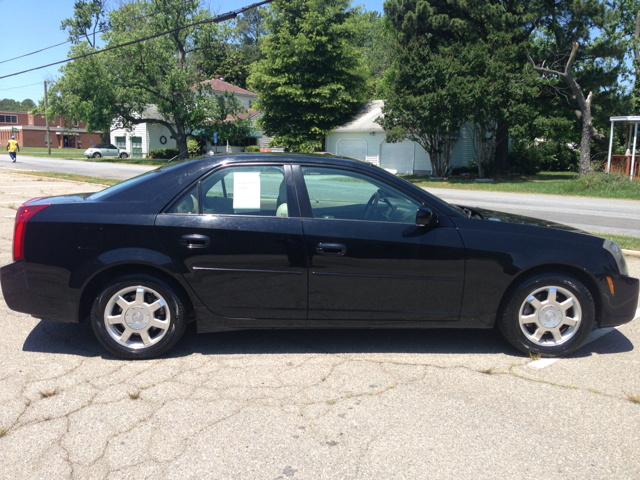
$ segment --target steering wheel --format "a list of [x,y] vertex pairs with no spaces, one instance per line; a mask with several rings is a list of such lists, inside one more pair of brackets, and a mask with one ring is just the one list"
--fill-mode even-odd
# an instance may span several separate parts
[[372,195],[367,204],[364,211],[363,218],[364,220],[368,220],[373,217],[373,214],[378,204],[380,196],[378,192],[377,192]]

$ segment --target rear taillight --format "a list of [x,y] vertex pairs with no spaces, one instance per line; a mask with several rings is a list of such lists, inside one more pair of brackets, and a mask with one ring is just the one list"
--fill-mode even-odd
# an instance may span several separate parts
[[29,203],[37,199],[33,199],[20,206],[16,214],[14,235],[13,244],[13,260],[16,261],[24,258],[24,245],[26,226],[29,219],[45,208],[49,206],[48,204],[36,205],[29,205]]

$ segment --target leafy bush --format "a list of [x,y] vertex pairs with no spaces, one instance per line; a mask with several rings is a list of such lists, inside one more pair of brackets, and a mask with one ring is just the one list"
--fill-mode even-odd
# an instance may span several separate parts
[[259,153],[261,148],[255,145],[250,145],[246,147],[245,146],[244,152],[247,153]]
[[511,170],[518,173],[531,175],[541,171],[577,171],[579,160],[579,151],[562,142],[554,141],[541,141],[537,142],[523,141],[516,141],[509,155],[509,165]]
[[163,148],[161,149],[157,149],[149,151],[149,157],[156,159],[171,159],[179,154],[179,148]]
[[193,157],[198,156],[202,154],[202,150],[200,145],[197,140],[193,139],[191,139],[187,141],[187,149],[190,157]]

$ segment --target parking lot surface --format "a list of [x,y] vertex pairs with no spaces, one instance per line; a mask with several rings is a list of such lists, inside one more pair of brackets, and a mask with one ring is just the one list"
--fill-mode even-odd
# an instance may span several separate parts
[[[197,335],[192,326],[172,353],[158,360],[125,362],[106,354],[95,340],[89,326],[46,322],[11,311],[0,301],[0,479],[161,479],[286,479],[593,478],[640,478],[640,402],[640,358],[640,321],[615,329],[595,330],[588,343],[571,356],[556,361],[534,360],[515,351],[494,331],[445,330],[257,331]],[[10,262],[15,208],[30,197],[96,190],[96,186],[10,173],[0,173],[0,265]],[[640,259],[628,258],[632,276],[640,276]]]

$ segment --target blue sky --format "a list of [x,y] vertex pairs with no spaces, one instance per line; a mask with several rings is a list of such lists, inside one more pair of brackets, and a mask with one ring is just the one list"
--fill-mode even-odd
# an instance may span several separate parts
[[[0,62],[45,47],[65,41],[68,36],[59,27],[62,20],[72,16],[75,0],[0,0],[0,17],[3,21],[4,27],[3,41],[0,48]],[[0,80],[0,98],[11,98],[21,101],[29,97],[37,103],[43,96],[43,81],[54,78],[58,73],[59,65]],[[0,76],[5,75],[65,59],[69,45],[64,45],[22,59],[0,64]],[[221,14],[255,2],[257,0],[209,0],[211,10]],[[368,10],[382,11],[383,0],[360,0],[352,3],[363,6]]]

